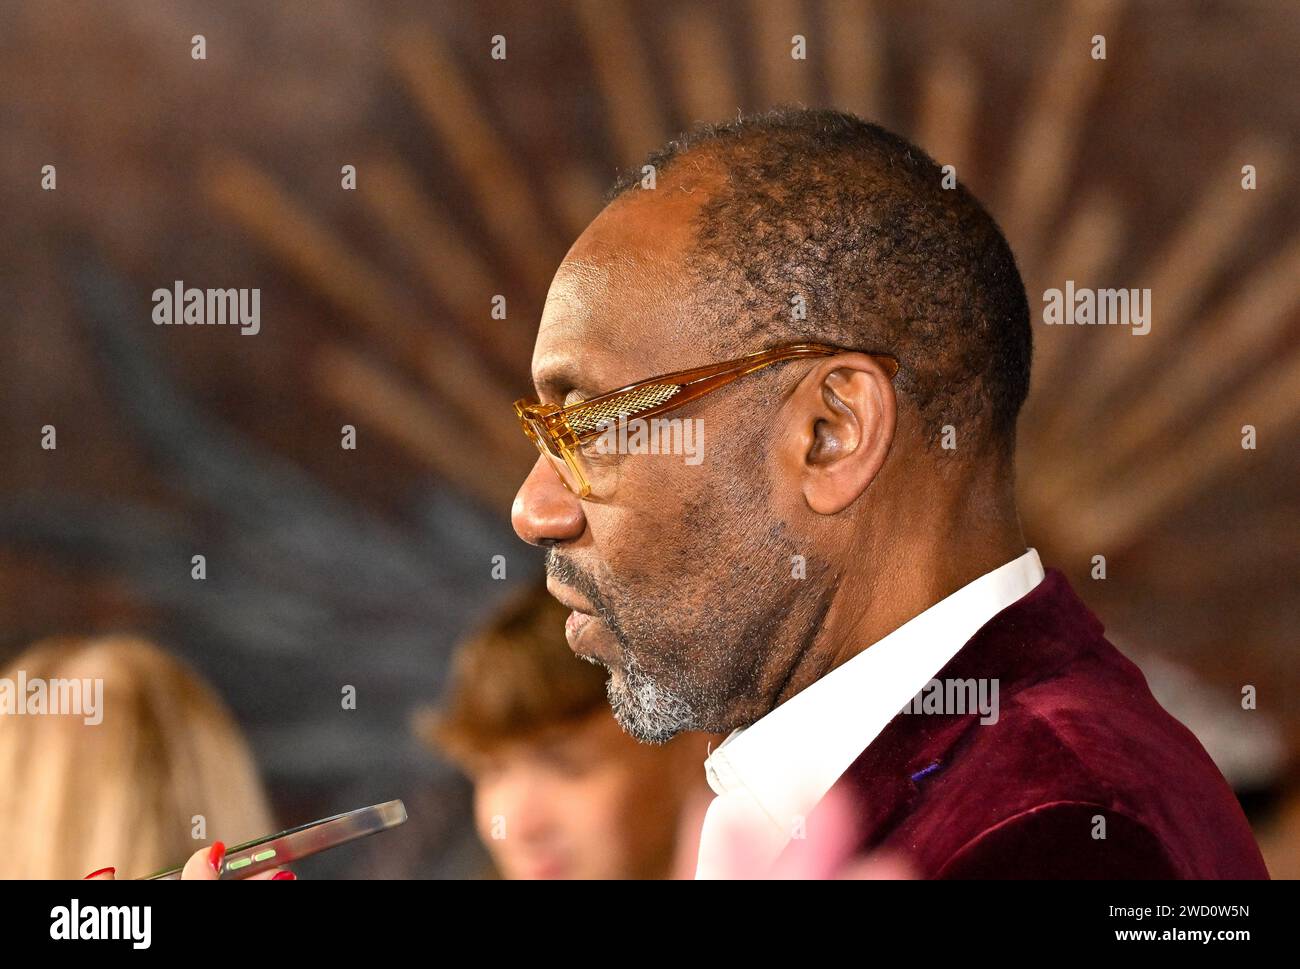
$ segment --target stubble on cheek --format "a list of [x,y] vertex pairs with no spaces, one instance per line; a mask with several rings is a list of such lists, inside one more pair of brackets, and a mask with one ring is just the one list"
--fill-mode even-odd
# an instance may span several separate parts
[[664,467],[662,455],[629,458],[640,462],[620,475],[621,486],[643,496],[616,524],[592,516],[591,525],[597,546],[609,551],[591,576],[597,587],[601,616],[617,644],[617,670],[609,663],[611,702],[661,725],[671,716],[690,719],[681,729],[720,730],[759,718],[770,706],[770,696],[784,664],[782,642],[790,635],[785,620],[800,590],[790,587],[790,559],[796,550],[773,515],[754,440],[721,440],[714,434],[702,465]]

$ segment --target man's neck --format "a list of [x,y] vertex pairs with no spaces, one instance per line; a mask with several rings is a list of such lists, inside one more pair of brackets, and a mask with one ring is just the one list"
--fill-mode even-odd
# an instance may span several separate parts
[[1027,546],[1015,515],[997,522],[953,530],[947,540],[911,541],[906,549],[894,549],[888,570],[879,568],[880,560],[867,562],[867,569],[846,574],[839,584],[820,630],[796,664],[776,700],[777,706],[926,610],[976,579],[1024,554]]

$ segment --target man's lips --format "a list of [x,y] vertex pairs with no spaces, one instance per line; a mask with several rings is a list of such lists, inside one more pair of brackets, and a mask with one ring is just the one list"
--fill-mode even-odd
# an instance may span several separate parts
[[572,610],[566,621],[565,634],[570,647],[577,655],[596,655],[592,652],[584,653],[579,647],[584,632],[594,624],[600,625],[589,604],[573,596],[566,587],[551,584],[548,580],[548,592],[562,605]]
[[576,613],[590,617],[594,615],[594,611],[590,605],[583,600],[573,595],[569,589],[553,580],[548,579],[547,586],[547,592],[562,605]]
[[591,615],[579,612],[575,610],[570,612],[566,622],[566,636],[572,646],[579,634],[593,618]]

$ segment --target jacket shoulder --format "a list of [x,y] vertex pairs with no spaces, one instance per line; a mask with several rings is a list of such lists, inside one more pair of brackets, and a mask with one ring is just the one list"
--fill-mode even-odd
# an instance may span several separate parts
[[1061,801],[1026,809],[979,833],[958,849],[934,875],[942,879],[1166,879],[1182,877],[1156,834],[1140,822],[1100,804],[1077,801]]
[[936,768],[917,782],[916,798],[896,834],[927,857],[925,867],[939,878],[1135,878],[1268,877],[1236,797],[1195,737],[1155,702],[1137,668],[1107,656],[1099,665],[1085,660],[1044,681],[1024,687],[1005,699],[996,724],[969,721],[957,740],[938,758]]

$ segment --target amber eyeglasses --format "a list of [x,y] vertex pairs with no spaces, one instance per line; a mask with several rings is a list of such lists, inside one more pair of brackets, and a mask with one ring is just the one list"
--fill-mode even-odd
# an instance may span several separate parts
[[[755,352],[737,359],[649,378],[567,406],[540,403],[521,398],[513,406],[527,436],[537,447],[568,489],[583,499],[591,495],[591,486],[580,451],[582,444],[602,434],[612,424],[633,418],[646,419],[668,412],[758,370],[783,361],[860,351],[820,344],[797,343]],[[890,354],[872,352],[865,354],[877,360],[892,380],[898,369],[898,360]]]

